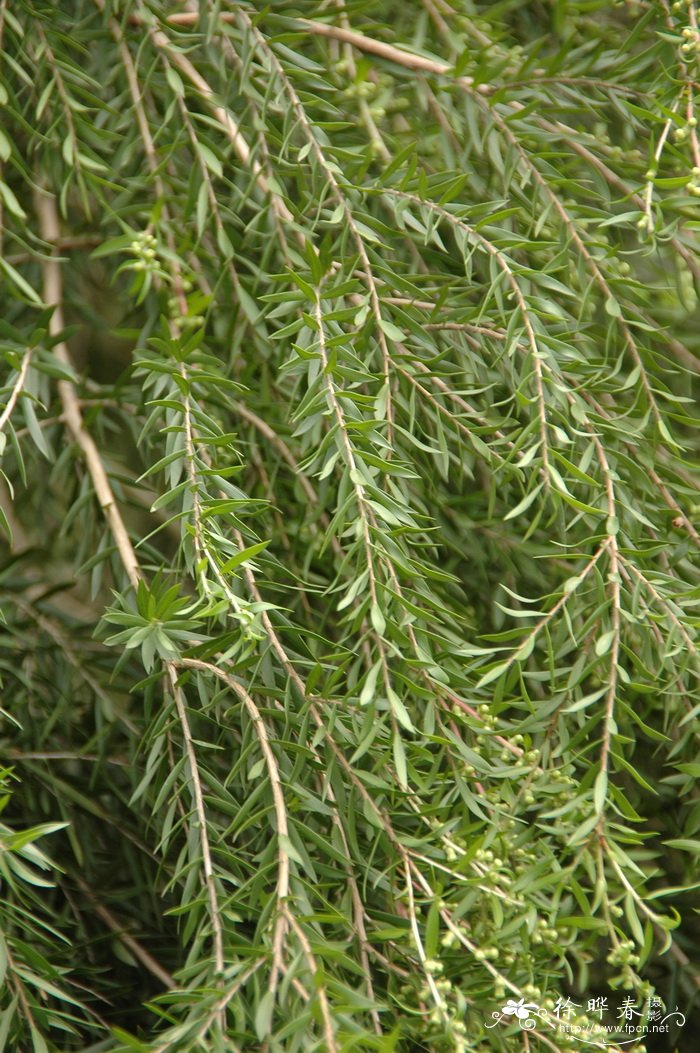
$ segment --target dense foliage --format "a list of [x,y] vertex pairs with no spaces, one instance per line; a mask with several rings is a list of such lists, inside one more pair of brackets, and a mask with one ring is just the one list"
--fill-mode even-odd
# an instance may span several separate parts
[[[0,857],[0,1051],[448,1051],[582,1048],[557,1022],[556,1004],[569,997],[591,1021],[591,999],[635,1003],[644,1024],[654,1004],[690,1015],[700,987],[695,859],[700,851],[698,697],[697,423],[700,149],[696,115],[700,46],[695,2],[352,0],[168,5],[160,0],[1,0],[0,100],[2,557],[0,562],[3,788]],[[531,1031],[511,1008],[520,998],[543,1012]],[[642,1050],[594,1030],[586,1047]]]

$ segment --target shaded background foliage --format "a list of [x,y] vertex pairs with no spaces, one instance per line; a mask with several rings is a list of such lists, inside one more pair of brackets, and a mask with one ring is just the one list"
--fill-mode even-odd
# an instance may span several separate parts
[[556,1027],[485,1026],[508,997],[552,1009],[558,997],[628,996],[693,1013],[700,977],[693,962],[700,813],[697,791],[697,412],[700,152],[694,106],[700,37],[694,3],[388,3],[163,4],[96,1],[53,4],[0,3],[2,210],[2,566],[3,783],[0,1048],[11,1050],[431,1050],[568,1048]]

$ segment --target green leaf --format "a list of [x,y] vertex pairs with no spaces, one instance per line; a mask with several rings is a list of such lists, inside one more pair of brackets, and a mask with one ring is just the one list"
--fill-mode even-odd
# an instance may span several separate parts
[[601,657],[608,653],[616,636],[616,632],[614,629],[604,632],[597,640],[595,646],[595,654],[599,657]]
[[220,568],[222,574],[228,574],[239,566],[250,561],[257,555],[266,549],[270,542],[266,540],[262,542],[256,543],[241,550],[227,560]]
[[380,636],[384,636],[386,629],[386,620],[382,611],[377,602],[372,602],[370,609],[370,619],[375,632]]
[[219,159],[211,148],[200,141],[197,144],[197,149],[202,160],[206,166],[215,176],[223,177],[223,167]]
[[504,521],[515,518],[525,512],[533,503],[541,491],[544,484],[540,482],[519,503],[504,516]]
[[438,948],[440,921],[440,904],[439,900],[433,900],[429,909],[426,923],[425,942],[425,948],[426,956],[430,959],[435,959],[438,954]]
[[359,701],[361,706],[367,705],[372,702],[375,696],[375,691],[379,674],[384,661],[380,658],[374,663],[366,677],[362,690],[359,697]]
[[0,267],[21,293],[33,304],[39,306],[43,306],[42,301],[40,297],[16,269],[4,258],[0,255]]
[[31,1024],[30,1029],[33,1053],[49,1053],[49,1049],[43,1036],[33,1024]]
[[478,689],[485,686],[502,676],[505,671],[509,668],[511,663],[509,661],[505,661],[496,664],[480,678],[476,685],[477,690]]
[[406,753],[400,732],[396,730],[393,736],[393,757],[399,785],[403,790],[408,788],[407,766]]
[[696,855],[700,854],[700,840],[688,838],[675,838],[662,842],[667,846],[676,849],[689,852]]
[[405,340],[405,335],[394,323],[382,318],[379,322],[380,327],[384,334],[392,340],[397,342],[401,342]]
[[22,220],[27,219],[27,214],[19,203],[14,193],[9,186],[0,179],[0,194],[6,207],[11,214]]
[[260,999],[258,1003],[255,1015],[255,1030],[258,1041],[262,1041],[268,1037],[271,1032],[272,1018],[274,1007],[274,993],[268,990]]
[[608,775],[606,770],[600,770],[597,775],[594,784],[593,799],[594,807],[596,814],[601,815],[604,811],[607,799],[608,785]]
[[173,68],[169,66],[166,70],[166,79],[172,91],[180,98],[184,97],[184,85],[182,79],[177,71]]
[[411,718],[405,705],[396,692],[391,687],[387,687],[387,695],[391,711],[398,721],[400,725],[408,731],[416,731]]

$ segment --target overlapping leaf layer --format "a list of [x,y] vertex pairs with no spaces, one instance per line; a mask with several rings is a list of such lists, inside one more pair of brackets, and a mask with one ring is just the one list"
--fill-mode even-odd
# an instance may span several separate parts
[[[697,418],[700,149],[695,112],[700,44],[695,3],[365,1],[252,3],[0,2],[1,426],[4,546],[0,573],[4,788],[0,862],[0,1051],[315,1051],[565,1050],[577,1041],[557,1026],[556,1001],[571,996],[583,1027],[588,1000],[619,992],[646,1014],[655,1000],[689,1014],[697,994],[694,862],[700,850],[697,669],[698,535]],[[542,1010],[536,1031],[523,1030],[515,1012],[493,1021],[509,998]],[[594,1029],[593,1048],[619,1048]]]

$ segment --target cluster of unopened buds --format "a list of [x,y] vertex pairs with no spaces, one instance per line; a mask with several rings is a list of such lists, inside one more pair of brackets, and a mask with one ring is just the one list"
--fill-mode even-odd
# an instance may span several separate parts
[[687,120],[686,124],[676,128],[673,133],[673,138],[675,143],[683,143],[689,138],[690,131],[696,128],[698,123],[697,118],[692,116]]
[[635,943],[630,940],[624,940],[618,946],[613,948],[609,953],[606,960],[610,965],[635,966],[639,964],[640,960],[639,955],[634,953]]
[[498,949],[494,947],[486,946],[488,947],[476,947],[473,952],[473,957],[478,961],[492,960],[494,961],[498,960],[501,955]]
[[205,320],[203,315],[177,315],[172,320],[174,326],[178,329],[197,329],[203,326]]
[[700,197],[700,167],[692,167],[690,179],[685,188],[687,192],[693,196]]
[[484,729],[492,730],[496,728],[498,724],[498,719],[491,711],[491,707],[487,704],[480,704],[478,707],[479,718]]
[[197,329],[203,326],[205,322],[204,316],[199,314],[184,314],[180,312],[180,304],[177,298],[170,298],[168,304],[171,315],[171,322],[176,329]]
[[[451,1039],[453,1053],[466,1053],[466,1026],[460,1018],[464,1010],[463,1001],[450,980],[442,976],[443,964],[439,960],[430,958],[423,961],[424,972],[432,978],[432,982],[421,987],[418,992],[419,999],[423,1002],[428,1002],[436,989],[440,998],[440,1004],[435,1006],[429,1015],[430,1023],[443,1029],[443,1037],[448,1034]],[[404,995],[409,993],[411,987],[401,988]]]
[[157,239],[151,234],[147,232],[141,232],[130,244],[129,249],[136,257],[136,261],[132,265],[132,269],[137,270],[154,270],[158,267],[157,248]]
[[559,933],[557,929],[549,925],[545,919],[538,919],[536,930],[532,933],[531,938],[532,943],[537,944],[541,944],[547,942],[551,943],[556,942],[559,938]]
[[700,57],[700,33],[695,27],[687,26],[682,30],[681,34],[684,39],[680,49],[685,60]]
[[179,278],[180,295],[173,295],[169,297],[167,302],[169,315],[172,325],[177,329],[196,329],[204,326],[205,320],[203,315],[195,313],[188,313],[188,305],[185,295],[193,290],[193,283],[191,279],[185,276]]

